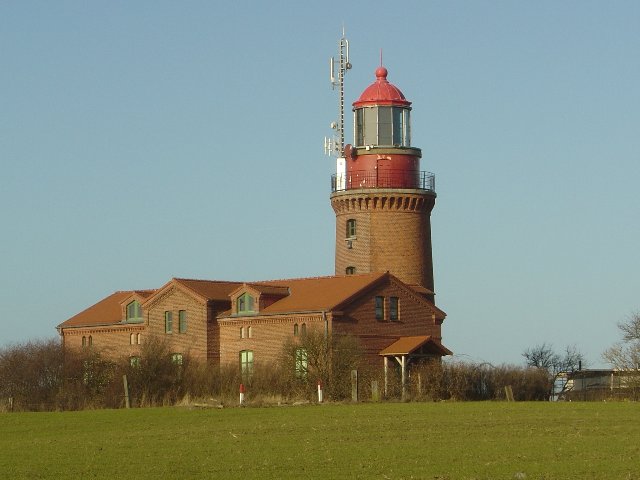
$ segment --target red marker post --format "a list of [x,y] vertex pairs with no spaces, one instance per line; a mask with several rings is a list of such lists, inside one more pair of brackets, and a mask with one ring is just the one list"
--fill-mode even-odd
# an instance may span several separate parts
[[241,407],[244,404],[245,388],[243,384],[240,384],[239,395],[239,403]]
[[323,401],[323,395],[322,384],[320,380],[319,379],[317,385],[318,399],[318,403],[322,403]]

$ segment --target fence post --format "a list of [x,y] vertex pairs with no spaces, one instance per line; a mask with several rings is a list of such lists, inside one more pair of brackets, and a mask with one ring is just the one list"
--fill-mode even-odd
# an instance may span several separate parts
[[322,403],[323,401],[323,393],[321,380],[318,380],[317,386],[318,402],[318,403]]
[[352,401],[354,402],[358,402],[358,371],[356,370],[352,370],[351,373],[352,395]]
[[506,399],[508,402],[512,402],[514,401],[514,397],[512,387],[511,385],[504,386]]
[[371,383],[371,389],[372,401],[377,402],[378,402],[380,398],[379,394],[378,385],[378,381],[376,380],[372,380]]
[[128,383],[126,373],[123,377],[124,396],[125,398],[125,406],[128,410],[130,407],[130,401]]

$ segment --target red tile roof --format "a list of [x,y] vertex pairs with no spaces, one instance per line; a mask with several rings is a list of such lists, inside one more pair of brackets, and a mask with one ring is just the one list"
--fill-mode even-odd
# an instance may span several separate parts
[[289,295],[284,297],[260,312],[262,314],[284,313],[306,311],[320,311],[334,309],[347,300],[387,275],[386,273],[372,273],[370,274],[336,276],[318,277],[269,281],[256,283],[250,285],[275,286],[289,289]]
[[154,293],[154,290],[143,290],[139,291],[119,291],[114,293],[57,326],[61,328],[106,325],[120,323],[123,318],[122,302],[136,293],[142,297],[147,297]]
[[396,341],[381,351],[380,351],[379,355],[383,356],[388,355],[408,355],[429,342],[441,353],[449,356],[452,352],[430,336],[408,336],[406,337],[401,337]]
[[190,279],[174,278],[173,280],[200,296],[207,300],[229,301],[229,294],[243,284],[242,282],[220,281],[200,280]]

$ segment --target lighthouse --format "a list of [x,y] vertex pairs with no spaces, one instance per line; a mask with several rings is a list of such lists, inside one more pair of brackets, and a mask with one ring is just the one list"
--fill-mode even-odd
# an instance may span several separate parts
[[388,69],[381,65],[375,70],[375,81],[367,87],[353,104],[353,144],[345,145],[337,162],[337,171],[332,177],[331,205],[336,216],[335,274],[339,275],[389,271],[407,284],[421,286],[433,292],[434,288],[430,216],[436,199],[434,174],[420,170],[421,150],[411,145],[411,104],[398,87],[388,81]]

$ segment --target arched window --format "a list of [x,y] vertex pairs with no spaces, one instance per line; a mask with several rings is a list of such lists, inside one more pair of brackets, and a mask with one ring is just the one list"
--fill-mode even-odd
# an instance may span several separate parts
[[307,328],[306,323],[303,323],[301,326],[301,336],[305,336],[307,332]]
[[346,275],[354,275],[356,272],[356,268],[353,266],[347,266],[345,270]]
[[245,338],[245,331],[244,327],[240,327],[240,338]]
[[86,345],[86,336],[83,336],[82,339],[82,347],[85,347]]
[[248,338],[252,338],[252,328],[253,327],[249,326],[247,328],[247,336]]
[[133,345],[136,343],[136,335],[135,333],[131,333],[130,336],[130,344]]
[[299,327],[297,323],[295,323],[293,327],[293,332],[294,336],[298,336],[299,334]]
[[89,335],[88,340],[88,345],[91,346],[92,346],[92,337],[93,336]]
[[137,344],[140,345],[141,343],[141,333],[138,333],[137,336]]

